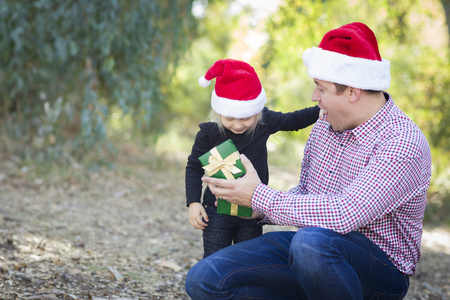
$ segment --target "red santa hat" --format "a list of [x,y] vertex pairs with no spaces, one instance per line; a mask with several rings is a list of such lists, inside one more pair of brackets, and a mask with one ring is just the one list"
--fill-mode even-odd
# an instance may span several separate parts
[[364,24],[355,22],[330,31],[324,36],[319,46],[308,49],[303,53],[303,61],[307,67],[309,76],[313,78],[349,86],[366,90],[374,90],[379,91],[388,89],[390,85],[390,63],[387,59],[382,59],[380,55],[376,38],[372,30]]
[[213,110],[220,115],[227,117],[238,118],[246,118],[257,114],[263,109],[266,102],[265,92],[253,67],[242,61],[231,59],[223,59],[217,61],[214,65],[210,67],[205,76],[200,77],[198,81],[202,87],[207,87],[212,79],[216,77],[215,89],[212,91],[211,104]]

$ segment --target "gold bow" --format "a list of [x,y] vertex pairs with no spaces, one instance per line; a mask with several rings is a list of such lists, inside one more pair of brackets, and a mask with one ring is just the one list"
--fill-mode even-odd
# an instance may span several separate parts
[[223,159],[215,146],[214,148],[210,150],[211,155],[208,159],[209,164],[206,166],[202,166],[208,176],[211,176],[221,170],[227,179],[235,179],[233,175],[242,172],[240,169],[235,166],[236,162],[239,158],[238,150],[234,152],[227,157]]

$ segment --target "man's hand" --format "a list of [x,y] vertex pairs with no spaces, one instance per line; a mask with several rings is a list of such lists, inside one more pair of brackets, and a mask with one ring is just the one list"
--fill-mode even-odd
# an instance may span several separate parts
[[251,217],[238,216],[242,219],[250,220],[253,219],[261,219],[265,216],[262,214],[253,212]]
[[251,202],[254,191],[261,181],[257,173],[249,159],[245,155],[241,154],[241,160],[246,170],[246,174],[241,178],[234,180],[221,179],[209,177],[203,177],[202,181],[207,183],[212,193],[217,197],[228,201],[231,203],[247,207],[251,207]]

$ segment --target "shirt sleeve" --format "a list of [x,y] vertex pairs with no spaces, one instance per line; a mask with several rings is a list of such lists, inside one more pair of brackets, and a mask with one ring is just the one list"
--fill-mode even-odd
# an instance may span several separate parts
[[320,107],[316,106],[312,107],[306,108],[292,112],[287,113],[277,112],[271,110],[265,109],[265,116],[263,121],[267,126],[271,134],[280,131],[296,131],[307,127],[315,123],[319,116]]
[[197,202],[201,202],[202,189],[203,189],[201,178],[202,178],[204,174],[204,170],[201,164],[197,158],[207,152],[211,149],[209,140],[207,135],[205,131],[201,129],[197,134],[192,149],[191,153],[188,158],[185,174],[185,182],[186,204],[188,207],[190,203]]
[[[319,194],[313,194],[306,189],[310,169],[303,170],[299,185],[288,192],[277,191],[263,184],[258,185],[253,195],[252,204],[255,211],[261,212],[266,216],[264,221],[280,225],[301,227],[314,226],[329,229],[342,234],[357,230],[374,221],[388,214],[412,199],[421,197],[427,191],[431,170],[423,167],[427,165],[428,156],[423,153],[429,153],[424,147],[428,147],[427,140],[417,143],[399,138],[390,142],[374,152],[363,169],[354,180],[339,193]],[[413,210],[417,210],[416,206],[412,206],[410,213],[412,217],[416,214]]]

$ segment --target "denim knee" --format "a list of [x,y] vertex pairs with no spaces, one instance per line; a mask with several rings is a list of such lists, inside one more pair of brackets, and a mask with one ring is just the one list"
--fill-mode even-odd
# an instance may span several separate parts
[[327,229],[316,227],[305,227],[307,228],[300,229],[293,237],[291,245],[290,250],[292,254],[301,254],[305,252],[309,252],[311,250],[315,250],[319,247],[319,249],[323,249],[323,246],[329,245],[331,236],[329,235],[334,233]]
[[185,289],[188,295],[192,298],[193,293],[198,286],[196,283],[198,282],[198,279],[196,275],[197,275],[195,269],[196,266],[193,266],[188,272],[186,276],[185,285]]
[[205,283],[209,282],[203,277],[209,272],[205,272],[204,263],[205,262],[201,261],[193,266],[188,272],[186,276],[185,284],[185,288],[186,292],[190,297],[192,299],[208,299],[207,292],[208,288],[205,288]]
[[200,261],[189,270],[186,276],[185,284],[185,288],[188,295],[193,299],[209,299],[208,292],[211,288],[206,286],[210,282],[207,277],[213,276],[212,272],[207,271],[210,264],[206,263],[208,259],[204,259]]
[[323,257],[330,243],[330,237],[329,235],[330,231],[326,229],[315,227],[307,227],[298,231],[293,238],[290,248],[289,261],[290,266],[294,273],[303,272],[308,272],[311,277],[314,274],[319,274],[328,267],[324,262]]

